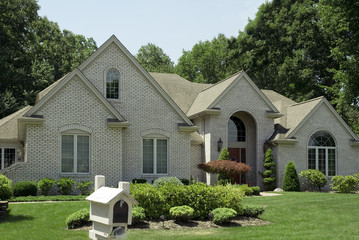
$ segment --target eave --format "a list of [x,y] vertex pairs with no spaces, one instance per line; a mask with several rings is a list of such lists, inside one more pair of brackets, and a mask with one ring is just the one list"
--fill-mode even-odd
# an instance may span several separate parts
[[359,140],[351,139],[351,146],[354,147],[359,147]]
[[26,129],[27,125],[33,125],[40,126],[43,124],[44,120],[42,116],[32,116],[28,117],[24,117],[18,118],[18,137],[19,141],[24,141],[25,139]]
[[204,110],[198,113],[194,114],[190,116],[188,116],[189,119],[193,119],[206,115],[218,115],[222,112],[221,111],[220,109],[207,109],[205,110]]
[[199,127],[192,125],[186,125],[178,124],[179,128],[179,131],[182,133],[191,133],[196,131],[200,129]]
[[267,111],[267,118],[273,118],[271,119],[279,118],[285,115],[279,112]]
[[119,121],[115,119],[107,119],[107,125],[109,128],[120,129],[129,127],[131,124],[127,121]]
[[274,140],[270,141],[271,143],[279,145],[293,145],[297,143],[299,141],[296,139],[276,139],[278,140]]

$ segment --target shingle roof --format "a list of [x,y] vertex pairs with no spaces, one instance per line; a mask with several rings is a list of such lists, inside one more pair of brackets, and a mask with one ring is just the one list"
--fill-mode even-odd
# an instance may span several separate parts
[[185,114],[188,111],[199,93],[204,90],[210,88],[213,84],[194,83],[187,80],[183,78],[176,74],[160,73],[155,73],[151,72],[150,74],[155,81],[161,86],[172,99],[181,109]]
[[59,83],[69,74],[67,74],[61,78],[53,83],[43,90],[37,94],[36,99],[36,103],[37,103],[48,93]]
[[27,106],[10,115],[2,119],[0,119],[0,140],[5,140],[16,141],[18,138],[18,123],[17,119],[21,117],[30,109],[31,109],[31,106]]

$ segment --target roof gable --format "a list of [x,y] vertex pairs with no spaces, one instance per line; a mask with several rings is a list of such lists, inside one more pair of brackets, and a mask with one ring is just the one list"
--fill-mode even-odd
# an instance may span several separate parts
[[199,93],[197,97],[191,107],[187,113],[188,116],[190,117],[203,111],[214,108],[217,104],[232,88],[235,84],[242,80],[247,81],[254,90],[264,101],[269,107],[273,112],[278,112],[278,110],[266,96],[253,82],[246,73],[242,71],[233,75],[228,78],[217,83],[211,87]]
[[138,71],[156,90],[160,95],[175,111],[183,120],[183,121],[189,125],[193,125],[191,121],[187,117],[186,115],[181,109],[159,84],[153,78],[138,62],[135,58],[117,38],[113,34],[105,43],[98,48],[96,52],[91,55],[88,59],[79,66],[80,71],[84,70],[89,64],[93,61],[106,49],[112,44],[115,44],[129,61],[133,64]]
[[[296,123],[291,130],[287,133],[286,138],[293,138],[295,133],[299,130],[322,105],[325,105],[330,111],[338,120],[344,128],[355,140],[359,140],[358,136],[353,132],[345,122],[339,115],[331,105],[325,97],[321,97],[313,99],[312,99],[302,103],[303,104],[308,105],[308,109],[301,115],[301,120]],[[294,118],[295,116],[291,116],[291,118]],[[292,115],[295,113],[296,112],[292,112]],[[292,106],[296,108],[296,105]],[[298,106],[301,104],[299,102]],[[301,109],[296,109],[299,110]],[[307,110],[310,109],[309,111]]]
[[79,69],[76,69],[58,81],[58,83],[51,88],[46,95],[42,97],[40,101],[23,116],[25,116],[29,117],[34,114],[46,103],[61,89],[72,79],[76,76],[83,82],[94,96],[98,98],[98,99],[113,115],[116,119],[122,122],[126,121],[121,115],[104,97],[91,83],[82,73]]
[[10,115],[1,119],[0,120],[0,140],[14,141],[18,140],[18,119],[22,117],[30,108],[31,110],[31,106],[27,106]]

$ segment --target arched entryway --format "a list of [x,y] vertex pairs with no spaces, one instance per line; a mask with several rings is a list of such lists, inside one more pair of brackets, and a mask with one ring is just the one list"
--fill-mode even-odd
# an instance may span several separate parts
[[239,184],[246,184],[246,183],[250,185],[255,183],[255,176],[256,168],[255,170],[256,148],[256,124],[254,119],[248,112],[240,111],[235,113],[231,116],[228,121],[227,135],[228,145],[228,150],[230,154],[231,160],[248,164],[252,169],[247,175],[243,174],[239,176],[235,176],[234,181]]

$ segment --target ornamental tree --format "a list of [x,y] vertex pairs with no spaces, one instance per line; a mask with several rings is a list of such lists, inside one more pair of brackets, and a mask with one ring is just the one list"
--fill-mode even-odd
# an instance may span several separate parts
[[300,187],[298,175],[294,164],[291,160],[287,165],[286,168],[284,176],[283,181],[282,187],[284,191],[300,191]]
[[265,154],[264,163],[264,168],[267,169],[263,172],[259,172],[259,173],[263,178],[263,182],[265,190],[270,191],[274,190],[276,188],[275,165],[275,164],[272,152],[270,148],[268,148]]
[[251,169],[247,164],[229,160],[216,160],[206,163],[202,163],[198,165],[198,168],[208,173],[217,174],[221,174],[227,176],[231,176],[248,173]]

